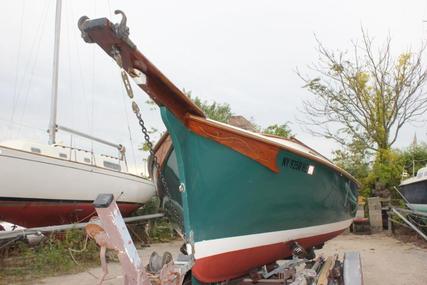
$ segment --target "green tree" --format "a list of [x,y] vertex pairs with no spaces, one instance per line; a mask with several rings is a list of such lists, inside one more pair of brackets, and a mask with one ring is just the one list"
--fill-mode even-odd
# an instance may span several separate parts
[[225,123],[227,123],[232,115],[233,115],[230,105],[227,103],[218,103],[214,101],[213,102],[209,102],[205,100],[202,101],[198,96],[192,97],[191,91],[187,91],[184,89],[183,91],[198,107],[202,109],[202,110],[208,118],[217,121]]
[[353,140],[347,147],[337,150],[333,152],[333,161],[339,166],[344,169],[352,175],[357,179],[361,181],[368,176],[369,170],[369,154],[367,150],[364,145],[364,143],[358,140]]
[[373,41],[362,28],[362,44],[354,43],[353,53],[328,50],[318,39],[319,62],[309,68],[316,75],[310,76],[297,73],[305,83],[305,88],[314,95],[308,100],[304,101],[303,106],[306,116],[303,121],[311,132],[334,140],[343,145],[349,145],[353,138],[363,143],[366,148],[377,152],[390,149],[395,142],[402,127],[410,121],[423,120],[423,116],[427,110],[427,97],[422,88],[427,79],[427,73],[422,63],[422,58],[425,46],[416,52],[409,50],[394,58],[390,51],[391,39],[387,39],[383,47],[379,49],[373,47]]
[[[202,109],[206,116],[210,119],[225,123],[228,123],[230,119],[233,115],[230,105],[226,103],[209,102],[205,100],[203,102],[198,96],[192,97],[191,91],[187,91],[184,89],[183,91],[198,107]],[[269,126],[264,129],[257,125],[251,117],[251,123],[257,131],[264,133],[278,136],[287,138],[292,136],[292,132],[290,128],[287,123],[281,124],[274,124]]]
[[388,189],[393,193],[393,186],[398,186],[400,183],[403,166],[400,159],[399,155],[399,151],[392,149],[383,149],[378,151],[375,159],[367,177],[364,179],[362,179],[362,193],[366,196],[370,196],[372,189],[374,189],[377,183]]
[[399,152],[400,162],[403,168],[410,176],[415,175],[419,169],[427,165],[427,143],[420,143],[422,144],[413,145]]
[[286,124],[275,124],[271,125],[261,131],[266,134],[274,135],[286,138],[288,138],[292,136],[292,132],[289,126],[288,127],[288,123],[284,123]]

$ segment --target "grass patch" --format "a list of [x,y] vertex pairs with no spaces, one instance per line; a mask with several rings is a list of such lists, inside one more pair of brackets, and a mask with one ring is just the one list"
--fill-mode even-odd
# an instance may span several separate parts
[[[0,250],[0,285],[16,283],[33,284],[35,279],[64,274],[81,272],[93,267],[100,265],[99,252],[99,248],[94,240],[86,239],[86,234],[84,229],[73,229],[48,236],[39,244],[35,246],[31,246],[24,242],[15,242],[5,250]],[[136,242],[142,238],[145,244],[159,242],[166,242],[174,240],[178,237],[167,217],[146,221],[136,224],[129,225],[131,234],[139,236],[133,240]],[[137,211],[134,215],[144,215],[158,213],[160,212],[159,199],[155,197],[142,208]],[[111,260],[116,258],[114,251],[108,251],[107,257]]]
[[86,235],[84,231],[75,229],[55,234],[47,237],[39,244],[35,246],[31,246],[23,242],[18,242],[8,248],[7,255],[4,251],[0,259],[0,284],[7,284],[19,282],[30,283],[35,279],[62,274],[82,271],[88,267],[98,266],[100,264],[99,257],[99,249],[94,240],[86,240]]
[[[148,242],[149,243],[168,242],[177,239],[177,235],[173,228],[173,226],[170,221],[166,216],[161,218],[155,219],[147,221],[144,221],[144,235]],[[160,199],[156,196],[149,201],[141,208],[137,210],[134,214],[136,216],[153,214],[161,212],[160,203]]]

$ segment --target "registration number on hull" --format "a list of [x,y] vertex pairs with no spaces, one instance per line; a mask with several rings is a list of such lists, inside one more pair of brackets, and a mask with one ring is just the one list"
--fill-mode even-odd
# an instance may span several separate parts
[[306,173],[310,175],[313,175],[314,173],[314,166],[304,162],[297,160],[285,157],[284,159],[283,157],[282,165],[284,168],[288,168],[296,171],[300,171]]

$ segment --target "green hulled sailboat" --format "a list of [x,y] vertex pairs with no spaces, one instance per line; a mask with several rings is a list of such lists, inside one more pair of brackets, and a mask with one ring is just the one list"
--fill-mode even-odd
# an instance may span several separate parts
[[[201,283],[220,282],[244,275],[254,268],[290,256],[292,252],[291,245],[296,242],[307,249],[320,245],[344,231],[351,223],[356,210],[358,184],[353,177],[313,150],[296,140],[290,140],[258,134],[207,119],[199,108],[195,105],[145,57],[128,38],[128,31],[123,22],[119,25],[114,25],[106,18],[91,20],[83,17],[79,23],[83,38],[88,42],[95,42],[123,68],[160,107],[162,118],[168,131],[154,148],[158,170],[153,163],[152,175],[158,185],[158,191],[166,207],[178,221],[184,234],[188,254],[194,256],[193,276]],[[159,182],[164,178],[165,184]]]

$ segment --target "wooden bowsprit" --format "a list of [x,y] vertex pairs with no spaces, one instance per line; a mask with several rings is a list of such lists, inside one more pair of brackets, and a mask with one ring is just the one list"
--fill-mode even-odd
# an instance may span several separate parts
[[180,258],[176,261],[168,259],[161,262],[158,274],[148,274],[141,260],[117,205],[112,194],[100,194],[93,203],[98,215],[99,221],[94,221],[85,227],[88,235],[94,239],[101,248],[100,253],[103,275],[98,284],[102,283],[108,273],[107,264],[105,254],[107,248],[116,251],[121,264],[124,277],[124,285],[150,285],[154,284],[169,285],[177,285],[182,284],[187,272],[191,269],[192,263],[192,258]]

